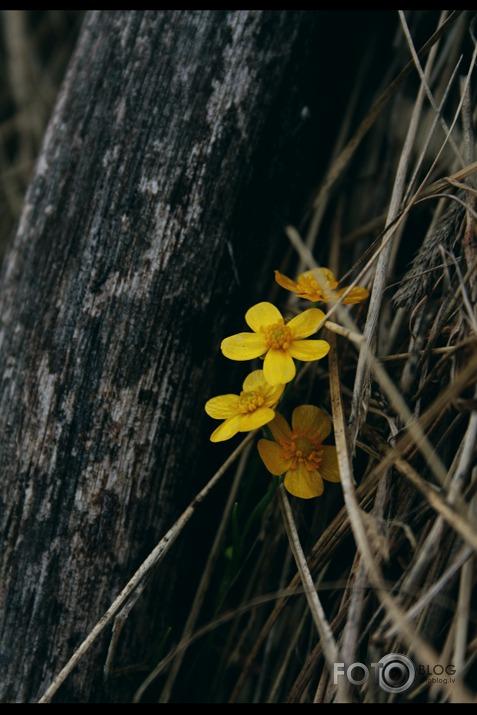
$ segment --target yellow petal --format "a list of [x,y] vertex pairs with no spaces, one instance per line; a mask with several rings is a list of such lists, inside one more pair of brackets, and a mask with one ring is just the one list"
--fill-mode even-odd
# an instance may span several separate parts
[[320,288],[324,289],[329,288],[334,289],[339,284],[334,274],[330,269],[326,268],[315,268],[310,271],[320,287]]
[[282,448],[276,443],[272,441],[264,439],[260,439],[257,446],[260,456],[265,466],[270,473],[276,476],[278,476],[286,472],[290,464],[289,460],[284,459]]
[[249,309],[245,315],[245,319],[250,328],[258,334],[262,328],[279,322],[283,322],[283,318],[279,310],[271,302],[260,302]]
[[247,392],[256,391],[262,388],[267,388],[268,384],[265,379],[263,372],[263,370],[254,370],[246,377],[243,383],[243,390]]
[[268,407],[261,407],[251,413],[240,415],[240,432],[244,432],[254,430],[259,428],[273,420],[276,412]]
[[322,479],[320,475],[316,470],[312,471],[308,471],[302,464],[295,470],[289,470],[285,476],[284,485],[288,492],[297,497],[307,499],[320,496],[324,492],[324,487]]
[[290,355],[286,352],[279,350],[269,349],[265,357],[263,369],[266,381],[271,385],[284,384],[290,382],[295,377],[296,371],[295,365]]
[[210,437],[210,442],[218,442],[227,440],[234,436],[238,433],[240,426],[240,417],[236,416],[226,420],[214,430]]
[[317,439],[321,442],[331,433],[331,419],[320,409],[313,405],[301,405],[293,410],[292,417],[292,424],[293,430]]
[[322,476],[325,480],[336,483],[340,482],[340,475],[337,456],[336,447],[332,446],[325,446],[323,449],[323,454],[321,463],[319,468]]
[[265,400],[265,405],[269,407],[273,407],[277,404],[281,397],[284,391],[285,385],[281,384],[273,386],[266,384],[268,385],[260,390],[264,396]]
[[264,353],[267,349],[264,337],[255,333],[240,333],[224,339],[221,344],[221,350],[225,357],[230,359],[239,361],[252,359],[258,357]]
[[292,280],[288,277],[281,273],[277,270],[275,270],[275,280],[279,285],[287,290],[291,291],[296,292],[298,287],[296,282]]
[[302,361],[312,361],[321,359],[326,356],[330,348],[329,342],[322,340],[294,340],[289,348],[289,352],[292,357]]
[[320,309],[312,308],[302,312],[287,323],[287,327],[291,329],[293,334],[294,338],[305,338],[315,333],[323,322],[326,315]]
[[238,414],[239,396],[234,394],[228,394],[215,397],[208,400],[205,405],[205,412],[211,417],[215,419],[226,419]]
[[[350,291],[348,295],[344,298],[343,303],[346,304],[356,304],[361,302],[367,299],[369,295],[369,292],[366,288],[358,286],[354,286]],[[345,292],[346,289],[341,289],[336,292],[340,295]]]
[[275,413],[275,418],[268,426],[275,440],[280,444],[282,444],[288,441],[292,438],[291,430],[287,422],[283,416],[279,413]]

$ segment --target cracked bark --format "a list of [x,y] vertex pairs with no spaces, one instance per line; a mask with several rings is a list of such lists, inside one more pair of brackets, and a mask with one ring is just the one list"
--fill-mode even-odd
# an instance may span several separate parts
[[[310,101],[316,48],[317,12],[190,11],[89,12],[47,132],[13,245],[4,262],[0,289],[0,468],[0,537],[3,543],[0,579],[0,696],[3,701],[35,701],[206,476],[198,469],[196,457],[212,427],[201,411],[222,358],[217,357],[220,337],[241,326],[243,311],[270,283],[270,269],[276,266],[280,229],[301,197],[305,174],[316,157],[300,126],[300,109]],[[56,699],[63,702],[129,699],[133,683],[111,693],[100,678],[107,643],[104,638],[69,678]],[[166,562],[155,592],[137,606],[146,629],[152,617],[159,626],[174,593],[174,562]],[[123,651],[130,655],[138,644],[140,630],[125,628]],[[230,369],[226,380],[246,372]]]

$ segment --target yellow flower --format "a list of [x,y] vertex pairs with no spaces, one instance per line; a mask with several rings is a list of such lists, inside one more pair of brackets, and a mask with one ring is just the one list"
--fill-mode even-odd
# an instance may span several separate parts
[[261,302],[250,308],[245,315],[246,322],[254,332],[240,333],[224,339],[221,344],[222,353],[228,358],[234,360],[248,360],[265,355],[263,370],[266,381],[272,385],[288,383],[295,377],[296,369],[293,358],[303,361],[313,361],[323,358],[329,351],[330,345],[325,340],[303,340],[317,331],[324,318],[324,313],[316,308],[307,310],[296,316],[286,324],[279,310],[270,302]]
[[331,432],[331,422],[328,416],[315,405],[301,405],[292,412],[292,429],[278,412],[269,427],[275,440],[261,439],[258,443],[258,451],[268,471],[277,476],[285,474],[284,485],[288,492],[297,497],[307,499],[319,496],[324,492],[323,479],[335,483],[340,481],[336,447],[321,444]]
[[272,386],[265,381],[262,370],[256,370],[249,374],[243,382],[243,389],[240,395],[232,394],[218,396],[208,400],[204,409],[211,418],[224,420],[211,435],[210,440],[214,442],[224,441],[234,436],[239,432],[246,432],[259,428],[273,420],[275,416],[274,408],[282,395],[284,388],[283,384]]
[[[319,301],[334,302],[336,298],[332,295],[332,291],[338,297],[343,294],[346,288],[337,289],[338,282],[331,270],[326,268],[318,268],[299,274],[295,282],[277,270],[275,272],[275,280],[282,287],[297,294],[300,297],[313,302]],[[358,286],[354,286],[343,300],[344,304],[355,304],[363,301],[368,298],[369,292],[366,288]]]

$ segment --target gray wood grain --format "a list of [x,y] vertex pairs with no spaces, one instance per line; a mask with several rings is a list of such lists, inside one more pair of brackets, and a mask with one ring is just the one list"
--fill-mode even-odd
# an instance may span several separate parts
[[[2,544],[0,575],[0,699],[19,702],[36,700],[180,509],[207,477],[197,471],[197,458],[212,427],[202,410],[223,359],[218,354],[219,338],[240,328],[245,307],[262,298],[279,259],[279,227],[299,194],[304,170],[316,158],[299,150],[300,132],[296,131],[309,80],[317,13],[243,11],[89,12],[56,106],[26,200],[17,234],[4,264],[0,288],[0,536]],[[101,688],[104,639],[65,684],[58,701],[95,701],[113,697]],[[174,563],[169,560],[154,595],[142,599],[145,623],[152,608],[166,610],[174,593]]]

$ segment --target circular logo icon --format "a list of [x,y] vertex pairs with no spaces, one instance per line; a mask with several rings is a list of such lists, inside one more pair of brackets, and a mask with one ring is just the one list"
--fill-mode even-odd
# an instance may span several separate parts
[[390,653],[380,659],[378,663],[379,669],[379,686],[385,691],[391,693],[400,693],[405,691],[413,684],[415,677],[415,669],[411,660],[406,656],[399,654]]

